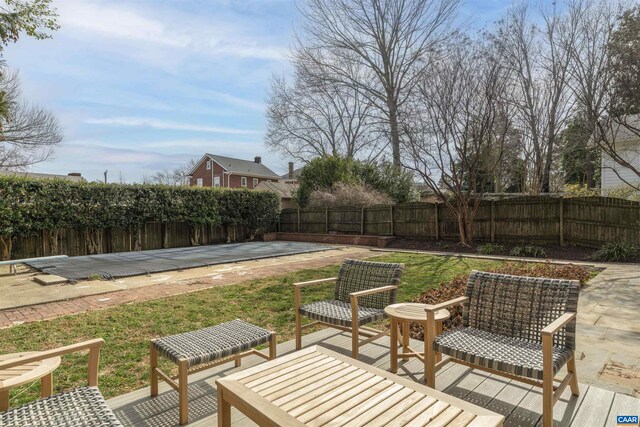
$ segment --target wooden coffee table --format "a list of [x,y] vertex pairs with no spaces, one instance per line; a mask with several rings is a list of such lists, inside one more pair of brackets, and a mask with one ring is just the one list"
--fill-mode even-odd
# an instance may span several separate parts
[[218,426],[231,426],[231,406],[235,407],[260,426],[292,426],[341,425],[356,426],[449,425],[501,426],[504,420],[503,416],[407,379],[321,347],[314,346],[262,364],[217,380],[218,406]]
[[[427,318],[425,309],[428,305],[419,303],[398,303],[386,307],[385,312],[389,317],[391,321],[390,346],[391,351],[390,358],[390,371],[396,374],[398,366],[398,357],[402,357],[405,362],[411,357],[416,357],[424,363],[426,373],[426,359],[425,354],[428,350],[425,342],[425,347],[423,352],[417,352],[409,346],[410,338],[410,322],[415,322],[423,324],[426,332],[426,324]],[[450,317],[450,312],[444,308],[435,312],[436,328],[436,334],[442,333],[442,322]],[[436,353],[436,362],[441,361],[441,354]],[[398,355],[398,344],[402,346],[402,353]]]
[[[41,379],[41,396],[46,397],[51,396],[53,389],[53,377],[52,372],[60,365],[61,359],[60,356],[34,362],[0,371],[0,411],[6,411],[9,407],[9,393],[10,389]],[[39,352],[23,352],[19,353],[0,355],[0,361],[23,357],[36,354]]]

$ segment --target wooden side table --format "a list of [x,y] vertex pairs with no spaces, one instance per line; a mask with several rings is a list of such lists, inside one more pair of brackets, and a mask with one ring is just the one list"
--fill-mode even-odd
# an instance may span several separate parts
[[[61,362],[60,356],[13,367],[5,370],[0,370],[0,411],[6,411],[9,407],[9,393],[10,389],[26,384],[41,378],[41,397],[47,397],[51,395],[53,391],[53,371],[58,368]],[[36,354],[39,352],[22,352],[18,353],[0,355],[0,361],[4,361]]]
[[[410,357],[415,357],[422,361],[425,366],[425,374],[426,372],[426,352],[430,350],[426,348],[426,344],[423,352],[418,352],[409,346],[410,332],[410,322],[417,322],[423,324],[426,331],[426,326],[427,318],[425,310],[426,304],[416,303],[398,303],[386,307],[385,312],[389,317],[391,321],[390,346],[391,351],[390,358],[390,369],[392,373],[397,373],[398,361],[398,357],[402,357],[403,361],[408,361]],[[450,312],[444,308],[435,312],[436,328],[436,334],[442,333],[442,322],[450,317]],[[441,360],[441,354],[437,352],[436,357],[437,362]],[[402,353],[398,354],[398,344],[402,345]]]

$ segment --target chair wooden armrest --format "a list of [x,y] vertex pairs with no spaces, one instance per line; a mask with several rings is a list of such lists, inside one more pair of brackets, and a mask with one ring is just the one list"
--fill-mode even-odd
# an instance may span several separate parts
[[565,325],[576,317],[576,312],[567,312],[562,315],[544,328],[542,329],[541,334],[544,336],[552,336],[557,332]]
[[4,370],[10,368],[23,365],[29,363],[72,353],[89,350],[89,363],[88,386],[97,386],[98,369],[100,349],[104,342],[103,338],[99,338],[40,352],[36,354],[24,357],[15,358],[0,362],[0,370]]
[[308,281],[303,282],[299,282],[292,284],[297,288],[299,288],[312,285],[316,285],[325,283],[338,280],[337,279],[337,277],[330,277],[332,278],[327,278]]
[[429,305],[424,309],[428,312],[432,312],[439,311],[437,310],[448,308],[457,305],[462,304],[468,301],[468,297],[459,297],[454,299],[440,303],[431,305]]
[[398,289],[398,286],[394,285],[388,285],[386,286],[360,291],[354,292],[349,294],[352,299],[355,298],[372,294],[380,293]]

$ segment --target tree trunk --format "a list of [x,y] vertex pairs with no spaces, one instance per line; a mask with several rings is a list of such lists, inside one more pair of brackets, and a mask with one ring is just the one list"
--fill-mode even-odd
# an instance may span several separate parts
[[13,238],[12,236],[0,236],[0,260],[3,260],[2,261],[11,259]]
[[139,226],[135,228],[135,232],[134,251],[141,251],[142,249],[142,228],[143,227]]
[[90,228],[86,230],[87,246],[87,251],[89,255],[102,253],[102,248],[101,229]]
[[200,243],[200,227],[196,225],[192,225],[191,230],[190,241],[192,246],[198,246]]
[[392,162],[395,167],[399,169],[401,165],[400,150],[400,140],[398,119],[397,110],[397,106],[395,100],[391,99],[387,102],[389,113],[390,135],[392,151]]
[[49,245],[50,255],[58,255],[59,253],[59,239],[58,241],[60,229],[56,229],[54,230],[49,230],[47,234],[48,236],[48,241]]

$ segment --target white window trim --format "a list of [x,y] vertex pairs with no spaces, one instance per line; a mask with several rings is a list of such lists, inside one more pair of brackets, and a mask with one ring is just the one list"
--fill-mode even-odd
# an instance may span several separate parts
[[221,187],[221,181],[220,176],[214,176],[213,180],[214,186],[214,187],[218,188]]
[[259,183],[259,182],[258,178],[253,178],[252,182],[253,186],[253,188],[256,188]]
[[246,188],[247,186],[247,177],[243,176],[241,178],[241,187]]
[[203,187],[203,179],[201,178],[197,178],[197,186],[199,187]]
[[206,170],[211,170],[212,165],[211,164],[211,160],[207,160],[206,166]]

